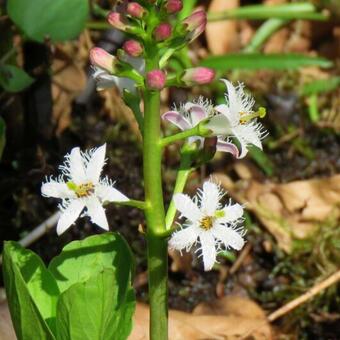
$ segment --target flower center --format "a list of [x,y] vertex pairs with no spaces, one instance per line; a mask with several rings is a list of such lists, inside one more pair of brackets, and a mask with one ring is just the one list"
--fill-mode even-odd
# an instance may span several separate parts
[[242,126],[251,120],[258,117],[259,118],[264,118],[266,114],[266,110],[264,107],[260,107],[258,111],[250,114],[248,114],[245,112],[240,112],[240,119],[239,121]]
[[210,230],[213,226],[213,225],[215,218],[211,216],[207,216],[203,217],[200,221],[200,227],[205,230]]
[[74,183],[70,181],[71,182],[67,182],[67,185],[70,190],[74,191],[76,195],[78,198],[87,197],[94,193],[94,189],[95,189],[94,185],[92,182],[88,182],[83,184],[77,185]]

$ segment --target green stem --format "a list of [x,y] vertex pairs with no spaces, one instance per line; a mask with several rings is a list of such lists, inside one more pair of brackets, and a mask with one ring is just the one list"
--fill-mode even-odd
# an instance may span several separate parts
[[199,136],[204,137],[209,136],[211,132],[209,128],[205,128],[205,121],[202,121],[201,123],[197,125],[192,128],[170,136],[162,138],[159,143],[162,148],[163,148],[168,145],[177,141],[185,139],[189,137],[195,136]]
[[[168,304],[167,297],[168,293],[167,280],[168,270],[167,240],[159,236],[165,229],[165,217],[162,186],[161,164],[162,150],[160,143],[160,93],[156,91],[144,90],[144,132],[143,145],[144,151],[143,156],[145,195],[145,199],[148,207],[144,210],[147,224],[147,242],[148,248],[147,252],[148,262],[149,290],[150,318],[150,340],[168,340],[167,320],[168,316]],[[148,46],[148,55],[146,59],[146,72],[159,67],[158,52],[152,44]]]
[[96,30],[107,30],[113,27],[105,21],[88,21],[86,24],[86,28]]
[[[192,145],[185,144],[182,148],[180,166],[178,171],[175,185],[173,195],[177,193],[182,193],[187,181],[190,174],[193,170],[191,158],[192,153],[196,147],[195,144],[190,144]],[[173,198],[168,208],[165,221],[166,221],[166,227],[167,231],[169,231],[173,223],[176,213],[176,209]]]
[[143,210],[147,209],[148,206],[146,202],[137,200],[131,200],[131,199],[128,201],[116,202],[114,203],[120,205],[125,206],[129,206],[137,208]]
[[0,60],[0,63],[5,63],[12,57],[16,54],[16,49],[17,48],[13,47],[3,55]]

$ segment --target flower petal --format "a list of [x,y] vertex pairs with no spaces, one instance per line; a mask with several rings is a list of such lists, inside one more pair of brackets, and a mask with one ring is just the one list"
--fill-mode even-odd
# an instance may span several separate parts
[[227,98],[229,110],[230,114],[231,113],[234,111],[239,111],[239,106],[238,95],[236,89],[233,84],[229,81],[225,79],[221,79],[222,82],[224,82],[227,88]]
[[189,251],[193,244],[196,242],[199,235],[200,231],[196,226],[192,225],[190,226],[182,229],[173,233],[169,241],[169,247],[180,251],[184,249],[187,251]]
[[[80,147],[76,147],[71,150],[70,154],[66,156],[68,160],[68,170],[69,174],[67,174],[71,181],[72,181],[76,184],[80,184],[85,182],[86,181],[86,177],[84,165],[84,160],[80,152]],[[64,165],[65,169],[67,168],[67,165]]]
[[102,202],[108,201],[111,202],[120,202],[129,201],[129,198],[122,193],[118,190],[114,188],[112,184],[108,181],[110,180],[105,179],[105,180],[98,184],[97,183],[96,190],[96,196],[98,196]]
[[212,134],[212,135],[216,136],[219,135],[226,136],[230,134],[231,130],[231,125],[229,119],[223,114],[219,114],[215,116],[209,119],[209,120],[205,125],[206,128],[211,130]]
[[216,147],[217,151],[231,153],[234,157],[238,158],[239,156],[239,151],[238,149],[233,143],[227,142],[221,139],[218,139],[217,142]]
[[41,191],[42,195],[46,197],[51,197],[64,199],[67,198],[76,198],[76,196],[74,192],[68,188],[65,182],[59,182],[55,180],[51,179],[49,181],[42,184]]
[[216,261],[216,256],[217,254],[215,244],[216,243],[213,234],[209,231],[204,231],[206,232],[201,232],[200,237],[199,235],[200,240],[203,259],[204,266],[204,270],[207,271],[211,270],[213,266]]
[[212,228],[211,231],[216,238],[223,242],[226,248],[231,247],[237,250],[239,250],[243,247],[245,242],[244,241],[243,237],[235,230],[225,225],[218,224]]
[[261,136],[261,126],[260,124],[252,123],[254,124],[241,125],[237,127],[237,131],[240,136],[241,134],[243,138],[250,144],[252,144],[256,146],[261,149],[262,149]]
[[249,144],[245,139],[242,134],[242,131],[239,130],[239,127],[237,127],[233,129],[233,134],[235,138],[237,138],[240,144],[240,149],[241,151],[238,157],[239,159],[243,158],[247,155],[248,151],[248,146]]
[[183,117],[183,115],[176,111],[168,111],[162,115],[162,119],[166,120],[177,126],[179,129],[183,130],[187,130],[191,128],[192,127],[188,120]]
[[75,199],[70,201],[62,211],[61,216],[58,221],[57,228],[57,234],[60,235],[66,231],[76,220],[79,216],[83,209],[84,209],[85,205],[83,201],[78,199]]
[[201,192],[201,211],[205,214],[203,215],[214,216],[216,211],[217,210],[218,210],[220,205],[219,200],[220,202],[221,194],[220,189],[218,185],[215,183],[211,181],[206,181],[203,185],[203,189]]
[[221,105],[218,105],[214,107],[215,111],[216,111],[221,114],[222,114],[227,117],[230,115],[230,110],[228,105],[224,104],[219,104]]
[[192,124],[192,127],[196,126],[198,124],[203,120],[209,116],[203,107],[194,103],[189,102],[184,105],[184,107],[185,111],[189,111]]
[[105,230],[109,230],[109,227],[104,208],[102,206],[99,200],[96,196],[92,196],[87,199],[86,205],[87,209],[87,215],[90,216],[92,222],[96,224],[100,227]]
[[244,213],[243,206],[237,203],[225,207],[223,208],[224,214],[224,216],[220,218],[218,218],[218,222],[227,223],[231,223],[236,221],[242,218]]
[[195,222],[199,221],[202,215],[200,210],[198,207],[187,194],[178,193],[173,196],[174,203],[176,208],[181,214],[181,216],[183,216],[190,220],[190,221]]
[[100,178],[101,173],[103,168],[105,164],[106,144],[105,142],[105,144],[98,148],[94,150],[91,154],[91,156],[87,164],[86,171],[86,175],[87,179],[91,181],[93,184],[97,184]]

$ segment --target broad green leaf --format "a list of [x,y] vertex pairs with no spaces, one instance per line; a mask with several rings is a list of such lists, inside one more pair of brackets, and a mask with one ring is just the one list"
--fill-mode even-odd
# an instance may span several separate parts
[[76,38],[84,28],[89,12],[89,1],[85,0],[34,0],[30,1],[26,0],[7,0],[7,10],[8,14],[13,21],[25,34],[30,39],[43,43],[45,39],[50,39],[53,41],[63,41]]
[[305,95],[305,96],[332,91],[339,87],[340,83],[340,77],[333,77],[329,79],[316,80],[311,82],[304,85],[301,91],[301,95]]
[[210,67],[220,71],[225,71],[233,69],[251,69],[255,70],[260,69],[274,69],[278,70],[291,69],[295,69],[308,66],[318,66],[324,68],[332,67],[332,62],[324,58],[318,57],[313,57],[297,54],[272,54],[250,53],[245,53],[243,54],[231,54],[219,56],[212,56],[205,59],[201,62],[201,66]]
[[122,340],[126,339],[131,331],[132,325],[132,317],[135,306],[135,301],[133,292],[131,288],[122,294],[123,290],[119,289],[121,284],[130,285],[129,280],[123,283],[113,269],[104,269],[85,281],[74,284],[63,293],[59,299],[57,317],[57,340],[94,340],[113,339]]
[[97,274],[106,268],[113,268],[118,276],[124,281],[131,277],[133,258],[129,247],[125,240],[118,233],[105,233],[103,234],[91,236],[81,241],[75,241],[70,243],[64,247],[60,255],[54,258],[49,265],[49,269],[56,279],[61,292],[63,292],[73,284],[84,281]]
[[0,86],[4,88],[7,92],[19,92],[23,90],[29,86],[33,83],[34,79],[29,76],[25,71],[18,67],[13,65],[0,65]]
[[6,126],[5,122],[1,116],[0,119],[0,160],[1,160],[3,152],[5,147],[6,141]]
[[[54,289],[49,276],[45,274],[45,270],[41,266],[40,261],[27,252],[14,242],[5,242],[3,254],[3,268],[4,280],[9,307],[14,327],[18,340],[30,340],[34,339],[45,340],[55,340],[55,338],[42,316],[41,309],[45,314],[52,315],[54,312],[47,312],[46,306],[51,306],[51,302],[47,301],[43,304],[42,299],[44,295],[48,301],[49,299],[48,291],[54,294]],[[39,306],[41,310],[39,311],[36,303],[33,298],[39,300]],[[43,292],[38,292],[39,280],[40,276],[40,288]]]

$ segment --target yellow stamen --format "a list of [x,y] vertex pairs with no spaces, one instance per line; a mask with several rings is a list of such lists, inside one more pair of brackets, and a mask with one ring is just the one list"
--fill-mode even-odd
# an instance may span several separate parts
[[241,112],[239,113],[241,117],[239,121],[241,125],[245,124],[251,120],[258,117],[259,118],[264,118],[266,115],[266,110],[264,107],[260,107],[258,111],[250,114],[244,113],[246,112]]
[[91,182],[86,183],[78,185],[77,185],[73,182],[69,181],[71,182],[67,182],[67,185],[70,190],[74,191],[78,198],[86,197],[89,196],[94,193],[94,184]]
[[212,228],[213,227],[214,217],[210,216],[207,216],[203,217],[200,221],[200,227],[204,229],[204,230],[208,230]]

